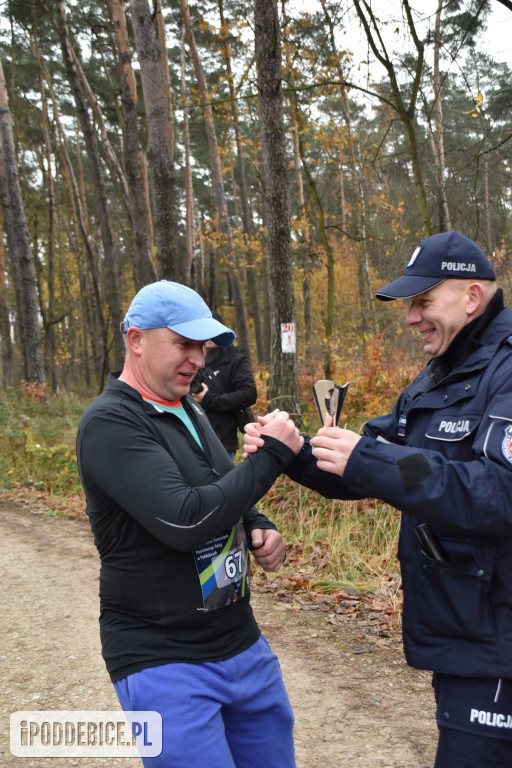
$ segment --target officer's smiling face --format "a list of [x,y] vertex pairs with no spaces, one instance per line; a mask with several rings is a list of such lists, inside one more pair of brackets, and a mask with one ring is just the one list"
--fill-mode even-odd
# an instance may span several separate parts
[[444,354],[457,334],[471,319],[467,312],[469,280],[448,279],[429,290],[412,298],[406,320],[408,325],[420,333],[422,337],[424,351],[432,357],[438,357]]

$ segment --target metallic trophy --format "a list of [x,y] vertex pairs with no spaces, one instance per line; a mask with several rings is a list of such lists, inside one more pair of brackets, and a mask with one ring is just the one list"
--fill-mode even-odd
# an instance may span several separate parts
[[349,381],[341,387],[330,380],[319,380],[313,386],[313,392],[316,406],[320,416],[323,426],[324,424],[326,415],[333,417],[333,426],[337,426],[349,383]]

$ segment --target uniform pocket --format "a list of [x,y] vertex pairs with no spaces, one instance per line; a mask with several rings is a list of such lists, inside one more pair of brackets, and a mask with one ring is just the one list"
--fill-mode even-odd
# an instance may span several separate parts
[[431,634],[434,626],[434,635],[452,638],[462,638],[468,640],[487,640],[495,637],[494,621],[488,598],[494,567],[496,552],[494,547],[466,541],[447,539],[442,538],[440,542],[447,561],[436,561],[421,551],[420,556],[416,589],[417,614],[426,634]]

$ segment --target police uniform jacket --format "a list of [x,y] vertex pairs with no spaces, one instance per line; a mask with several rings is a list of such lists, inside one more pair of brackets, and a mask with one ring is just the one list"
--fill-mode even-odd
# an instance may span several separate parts
[[[202,448],[179,417],[144,401],[137,391],[111,374],[104,392],[83,412],[77,438],[77,458],[93,534],[100,556],[100,628],[103,656],[113,682],[145,668],[176,662],[214,662],[228,659],[248,648],[261,634],[251,610],[246,567],[236,599],[229,598],[235,582],[225,585],[212,555],[211,566],[201,571],[201,565],[209,562],[210,552],[223,557],[245,532],[248,542],[254,528],[275,528],[274,524],[252,505],[264,495],[295,454],[282,442],[266,436],[264,448],[255,456],[235,467],[214,432],[202,408],[188,395],[181,401],[197,431]],[[206,604],[213,594],[227,599],[216,605]],[[237,561],[229,563],[230,569],[236,569]],[[242,546],[234,554],[243,556]]]
[[[433,359],[399,398],[392,413],[366,423],[363,436],[351,454],[343,478],[319,470],[307,444],[287,472],[291,477],[329,498],[377,497],[403,512],[398,554],[400,559],[404,593],[403,636],[406,659],[412,666],[454,675],[512,678],[512,311],[504,307],[500,290],[482,317],[473,322],[470,337],[465,329],[452,344],[464,353],[460,362],[445,368]],[[438,542],[443,559],[439,561],[423,550],[414,531],[420,523],[427,523]]]

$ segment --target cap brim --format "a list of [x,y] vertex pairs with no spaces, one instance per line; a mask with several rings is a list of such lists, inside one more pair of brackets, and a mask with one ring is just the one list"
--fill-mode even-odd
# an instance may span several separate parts
[[173,331],[189,339],[201,341],[213,340],[218,346],[225,348],[231,346],[236,338],[236,335],[234,331],[211,317],[198,319],[183,323],[174,325],[168,327]]
[[386,301],[401,299],[411,298],[427,291],[439,284],[443,282],[447,278],[414,276],[410,275],[402,275],[401,277],[375,292],[374,296],[378,299]]

